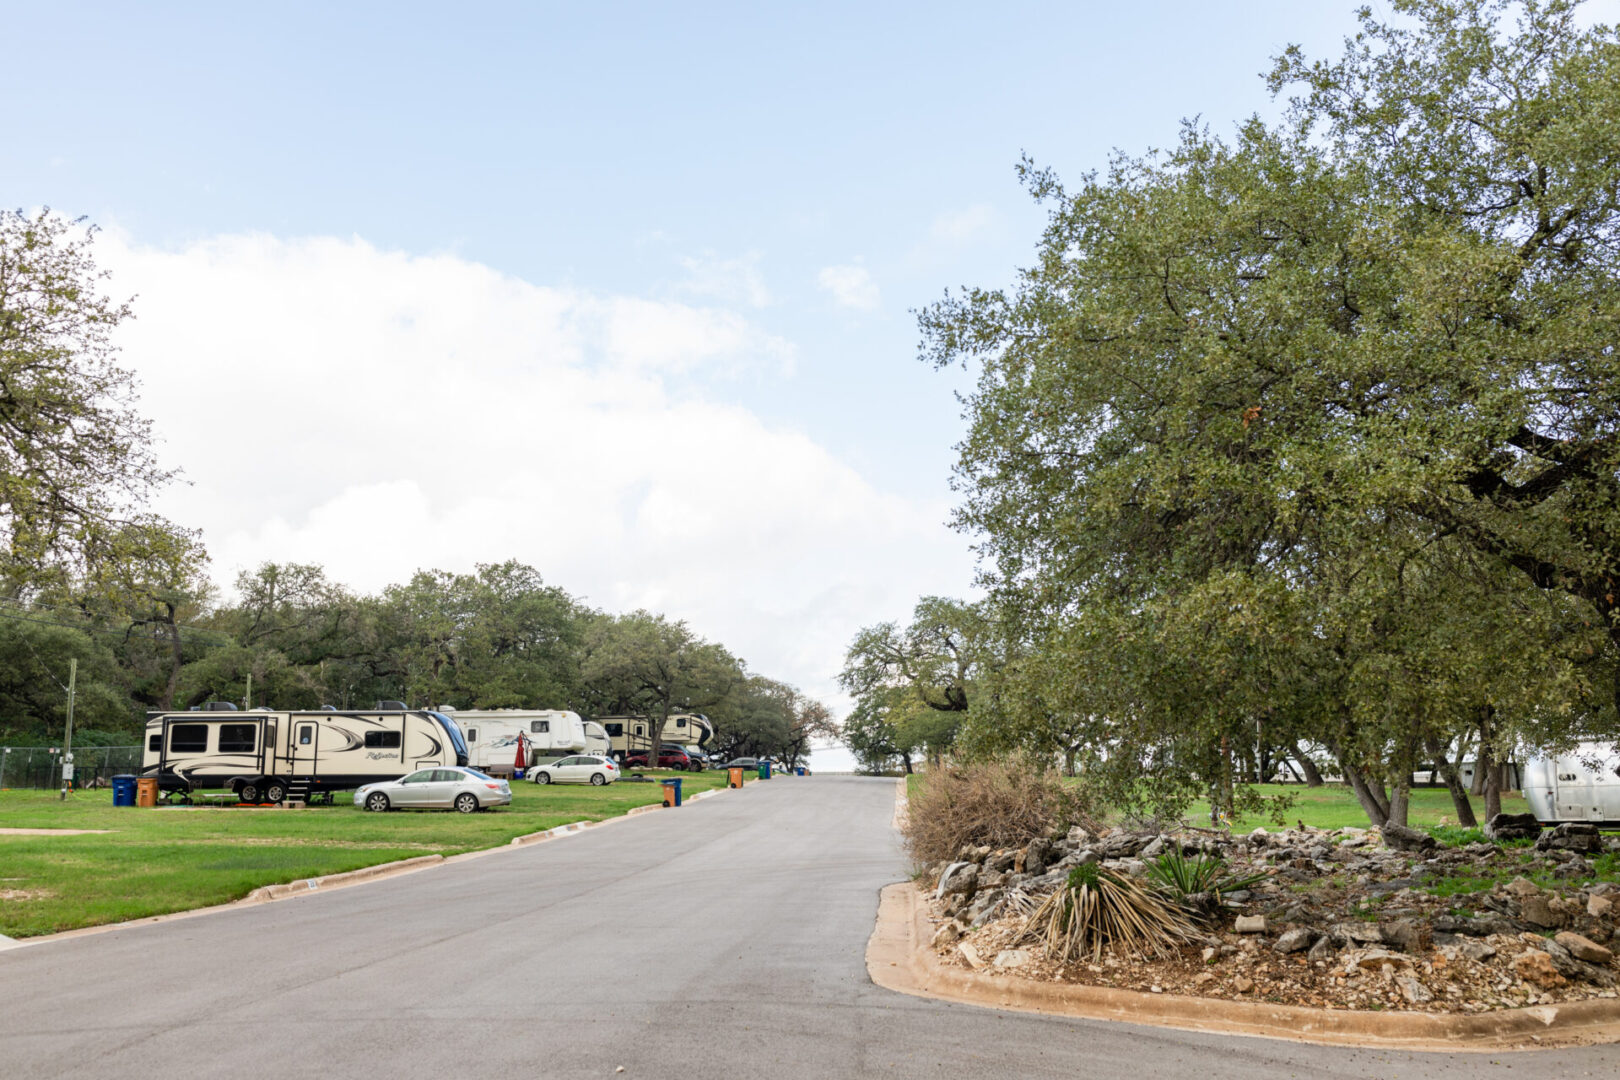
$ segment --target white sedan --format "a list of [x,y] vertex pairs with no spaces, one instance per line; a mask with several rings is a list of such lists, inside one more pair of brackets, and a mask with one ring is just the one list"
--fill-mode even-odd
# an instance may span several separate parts
[[611,759],[596,755],[578,755],[563,758],[555,762],[534,767],[528,775],[533,782],[540,784],[561,783],[588,783],[599,787],[619,779],[619,769]]
[[462,813],[472,813],[481,809],[510,805],[512,797],[509,784],[504,780],[497,780],[476,770],[464,767],[439,767],[419,770],[395,780],[368,784],[356,790],[353,799],[355,805],[377,813],[397,808],[432,808],[453,809]]

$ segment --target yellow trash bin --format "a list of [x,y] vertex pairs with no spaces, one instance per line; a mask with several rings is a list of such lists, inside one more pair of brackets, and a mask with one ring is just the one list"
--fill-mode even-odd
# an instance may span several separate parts
[[155,807],[157,803],[159,790],[158,781],[155,777],[142,777],[137,780],[136,807]]
[[733,788],[742,788],[744,781],[744,770],[740,767],[733,767],[728,770],[728,787]]

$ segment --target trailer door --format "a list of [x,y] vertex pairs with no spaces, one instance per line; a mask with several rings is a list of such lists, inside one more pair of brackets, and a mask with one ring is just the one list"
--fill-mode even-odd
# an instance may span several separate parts
[[1574,757],[1558,757],[1555,762],[1555,806],[1559,821],[1582,821],[1590,819],[1595,803],[1595,794],[1592,783],[1592,778],[1578,758]]
[[314,718],[297,718],[291,720],[290,747],[291,770],[294,776],[312,778],[317,774],[318,762],[319,725]]

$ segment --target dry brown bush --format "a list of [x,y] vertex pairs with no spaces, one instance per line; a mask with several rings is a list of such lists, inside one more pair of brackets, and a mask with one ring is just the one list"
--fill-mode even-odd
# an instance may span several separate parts
[[1021,847],[1031,839],[1063,831],[1073,824],[1094,824],[1087,795],[1073,780],[1066,780],[1054,769],[1015,760],[966,763],[928,773],[909,803],[904,836],[911,857],[918,867],[953,859],[964,845],[986,845],[997,848]]

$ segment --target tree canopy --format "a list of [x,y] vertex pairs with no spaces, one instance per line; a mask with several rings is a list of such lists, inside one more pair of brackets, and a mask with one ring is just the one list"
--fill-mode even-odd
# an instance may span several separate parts
[[953,293],[921,314],[927,360],[978,368],[958,465],[959,525],[979,538],[985,581],[1010,633],[1002,673],[1007,730],[988,739],[1084,740],[1122,791],[1175,803],[1204,788],[1230,790],[1232,742],[1312,740],[1331,749],[1374,820],[1403,817],[1403,779],[1438,737],[1477,730],[1487,757],[1523,739],[1542,746],[1619,728],[1620,416],[1620,39],[1611,28],[1580,29],[1572,2],[1396,0],[1391,23],[1364,12],[1340,60],[1310,61],[1295,47],[1279,58],[1269,83],[1289,104],[1284,122],[1245,121],[1229,139],[1189,123],[1171,149],[1115,161],[1072,188],[1026,160],[1020,174],[1051,214],[1035,260],[1012,289]]

